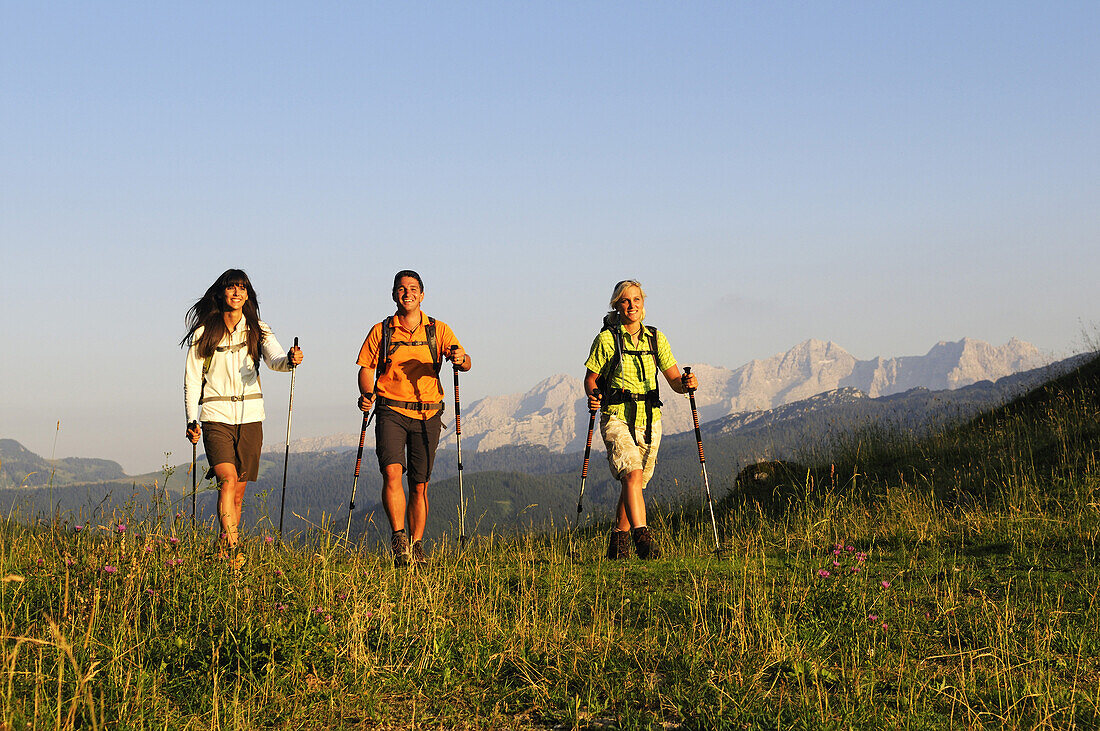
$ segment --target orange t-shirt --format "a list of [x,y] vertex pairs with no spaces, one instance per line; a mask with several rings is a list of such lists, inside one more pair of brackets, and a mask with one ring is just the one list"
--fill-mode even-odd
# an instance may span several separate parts
[[[440,403],[444,397],[427,342],[426,326],[428,322],[428,317],[422,310],[420,323],[416,329],[411,331],[405,328],[398,317],[394,316],[374,325],[369,332],[360,350],[357,362],[359,366],[373,370],[377,368],[384,327],[392,320],[394,326],[390,343],[391,354],[389,367],[377,380],[374,387],[375,393],[389,399],[409,402]],[[461,345],[448,325],[436,319],[435,324],[437,346],[440,358],[453,345]],[[426,420],[439,413],[439,410],[419,411],[390,406],[396,411],[412,418]],[[412,345],[395,345],[398,343],[420,343]]]

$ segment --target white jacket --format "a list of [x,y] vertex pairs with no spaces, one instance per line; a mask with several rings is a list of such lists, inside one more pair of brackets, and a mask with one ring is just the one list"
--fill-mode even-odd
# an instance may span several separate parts
[[[221,340],[213,356],[203,385],[203,360],[195,346],[205,329],[200,325],[195,331],[186,358],[184,381],[185,414],[188,423],[196,420],[233,424],[241,424],[262,421],[265,416],[258,372],[252,359],[248,356],[246,336],[248,330],[246,320],[242,318],[235,329]],[[272,371],[291,371],[287,356],[268,325],[261,321],[261,352],[264,361]],[[200,390],[203,401],[200,408]]]

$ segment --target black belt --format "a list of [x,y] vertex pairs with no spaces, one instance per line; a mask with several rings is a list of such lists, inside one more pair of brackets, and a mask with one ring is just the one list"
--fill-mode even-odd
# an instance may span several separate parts
[[432,411],[444,409],[444,401],[431,403],[423,402],[408,402],[395,400],[380,396],[376,396],[375,399],[378,404],[387,406],[407,409],[417,411]]
[[659,391],[651,391],[640,394],[627,391],[620,389],[616,389],[608,392],[606,403],[610,405],[615,405],[630,402],[644,402],[648,405],[659,407],[663,405],[659,397]]

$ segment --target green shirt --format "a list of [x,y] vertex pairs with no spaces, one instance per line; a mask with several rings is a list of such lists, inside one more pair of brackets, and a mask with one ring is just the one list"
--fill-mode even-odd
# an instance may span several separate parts
[[[638,394],[657,389],[657,374],[677,365],[665,334],[658,330],[656,334],[657,346],[657,357],[650,354],[634,355],[623,353],[619,368],[606,375],[610,389],[621,389]],[[590,371],[599,373],[615,356],[615,341],[611,331],[604,329],[594,339],[585,367]],[[638,427],[645,427],[646,409],[644,404],[623,403],[601,406],[602,412]],[[650,337],[644,327],[636,340],[617,324],[622,333],[624,350],[650,350]],[[654,421],[660,420],[660,408],[653,408]],[[628,410],[633,418],[627,418]]]

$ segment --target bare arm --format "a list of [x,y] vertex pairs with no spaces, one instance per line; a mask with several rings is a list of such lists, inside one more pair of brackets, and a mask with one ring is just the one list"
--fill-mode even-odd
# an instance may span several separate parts
[[662,371],[671,388],[676,392],[682,394],[686,393],[690,390],[694,390],[698,388],[698,382],[694,373],[690,373],[685,376],[681,374],[678,366],[674,366]]
[[586,375],[584,379],[584,386],[585,392],[588,396],[588,406],[590,411],[595,411],[599,409],[601,398],[598,390],[597,383],[598,374],[590,370],[586,370]]
[[358,384],[361,395],[358,402],[359,408],[365,412],[369,412],[373,404],[375,380],[374,375],[374,370],[366,367],[361,367],[358,376]]

